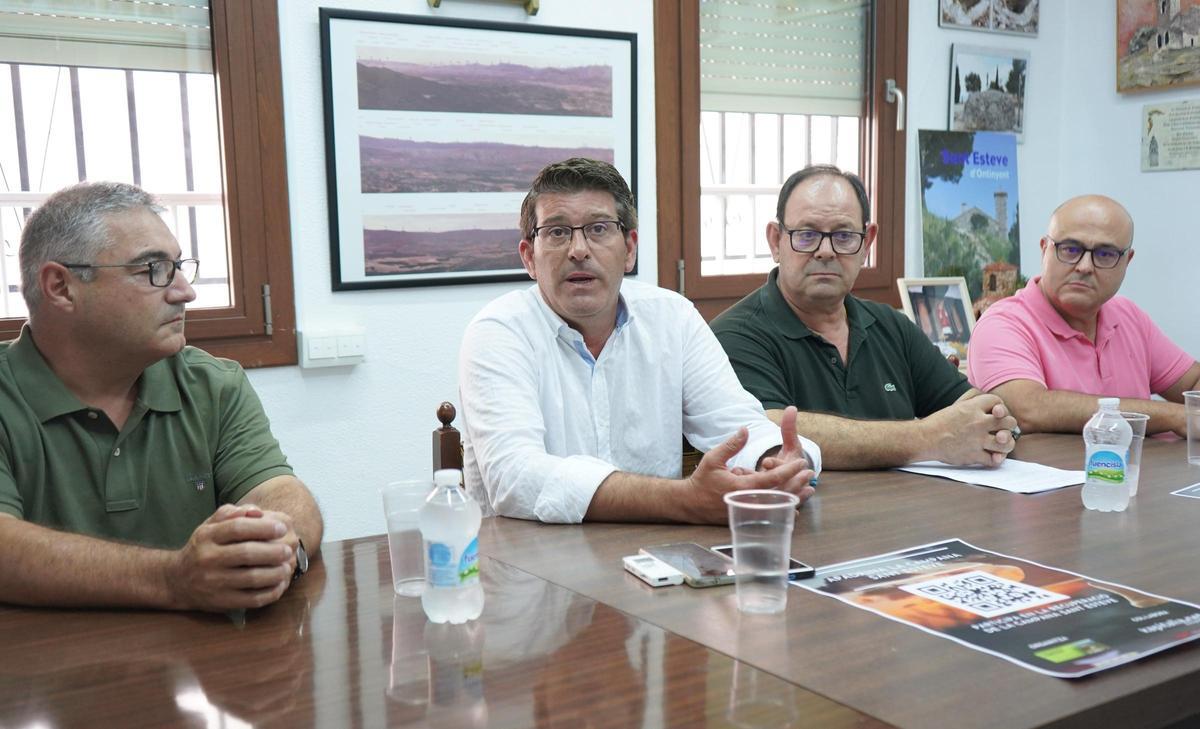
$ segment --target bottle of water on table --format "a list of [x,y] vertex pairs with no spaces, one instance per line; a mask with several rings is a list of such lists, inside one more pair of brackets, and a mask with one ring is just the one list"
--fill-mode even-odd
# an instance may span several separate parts
[[1128,453],[1132,438],[1132,429],[1119,411],[1119,398],[1099,398],[1099,409],[1086,424],[1083,431],[1085,447],[1085,470],[1086,478],[1082,492],[1083,505],[1088,509],[1104,511],[1122,511],[1127,508],[1130,498],[1129,481],[1127,477],[1127,465]]
[[435,623],[461,623],[478,618],[482,611],[484,600],[479,571],[478,534],[481,522],[481,508],[461,487],[461,471],[454,469],[445,469],[434,472],[435,488],[420,511],[419,524],[424,546],[426,583],[422,598],[422,606],[429,620]]

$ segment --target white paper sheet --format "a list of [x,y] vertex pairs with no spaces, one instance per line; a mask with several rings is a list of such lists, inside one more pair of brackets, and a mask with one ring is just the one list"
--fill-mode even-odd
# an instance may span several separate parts
[[897,469],[914,473],[945,478],[967,483],[1002,489],[1014,493],[1036,493],[1084,483],[1085,471],[1064,470],[1030,462],[1007,458],[999,468],[965,467],[952,466],[938,461],[919,462]]

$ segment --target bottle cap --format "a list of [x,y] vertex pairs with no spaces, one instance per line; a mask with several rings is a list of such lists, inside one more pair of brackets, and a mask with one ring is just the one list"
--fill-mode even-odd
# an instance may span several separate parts
[[1107,397],[1105,398],[1099,398],[1098,402],[1101,409],[1115,410],[1119,409],[1120,399],[1116,398]]
[[452,486],[457,487],[462,484],[462,472],[457,469],[440,469],[434,472],[434,482],[435,486]]

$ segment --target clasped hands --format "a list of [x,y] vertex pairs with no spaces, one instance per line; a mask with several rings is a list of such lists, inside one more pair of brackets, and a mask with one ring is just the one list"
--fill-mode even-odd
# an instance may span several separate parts
[[1018,425],[999,396],[988,394],[979,394],[962,399],[920,421],[926,433],[928,447],[919,460],[938,460],[954,466],[980,465],[993,468],[1001,465],[1016,443],[1013,431]]
[[261,607],[278,600],[290,585],[295,568],[298,539],[289,515],[279,512],[264,510],[252,504],[225,504],[195,529],[185,547],[174,553],[166,575],[169,595],[179,608],[215,611]]

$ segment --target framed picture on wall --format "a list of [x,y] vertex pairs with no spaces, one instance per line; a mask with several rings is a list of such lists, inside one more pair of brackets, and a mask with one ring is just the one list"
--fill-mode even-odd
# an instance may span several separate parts
[[969,340],[975,324],[975,320],[965,278],[961,277],[935,277],[931,278],[899,278],[897,283],[904,312],[945,356],[956,355],[963,364],[967,362]]
[[1200,84],[1200,0],[1117,0],[1116,76],[1118,92],[1124,92]]
[[547,164],[577,155],[609,161],[624,175],[636,195],[636,34],[339,10],[320,9],[332,287],[341,290],[527,280],[518,251],[520,205],[538,171]]
[[939,23],[941,27],[1036,36],[1038,31],[1040,0],[939,0]]
[[1018,142],[1023,141],[1026,89],[1029,61],[1029,53],[1010,49],[987,48],[952,44],[949,86],[949,113],[948,128],[952,131],[999,131],[1016,133]]

